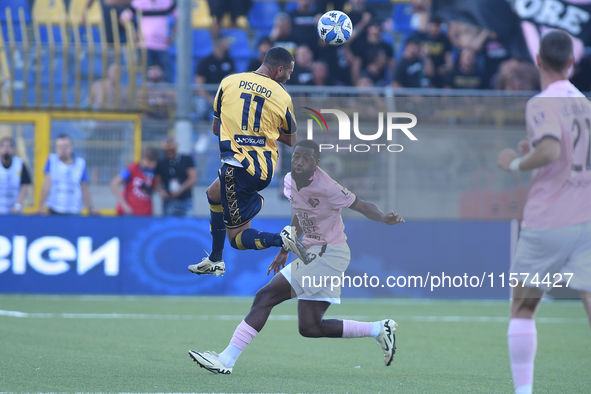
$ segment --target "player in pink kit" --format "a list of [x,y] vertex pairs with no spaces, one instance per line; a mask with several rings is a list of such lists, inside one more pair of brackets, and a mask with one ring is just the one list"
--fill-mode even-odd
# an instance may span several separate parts
[[514,288],[508,332],[508,343],[515,390],[519,394],[532,393],[534,362],[537,344],[537,338],[534,314],[544,292],[549,290],[554,282],[570,279],[568,287],[579,291],[591,322],[591,102],[567,80],[568,69],[573,63],[571,38],[566,32],[552,31],[542,38],[537,62],[540,69],[542,92],[528,101],[526,109],[527,140],[518,144],[523,156],[519,158],[515,151],[506,148],[499,154],[498,166],[507,171],[523,171],[532,170],[532,185],[524,211],[524,217],[511,271],[521,279],[519,285]]
[[[267,275],[272,271],[275,275],[270,282],[257,292],[250,312],[238,326],[228,346],[222,353],[189,351],[190,357],[202,367],[214,373],[230,374],[239,355],[264,326],[274,306],[298,296],[298,321],[300,335],[307,337],[353,338],[374,337],[383,350],[385,365],[389,367],[394,356],[396,323],[391,319],[374,322],[360,322],[348,320],[324,319],[324,314],[331,304],[340,304],[341,285],[333,288],[330,281],[324,286],[318,287],[318,277],[331,276],[340,278],[348,266],[350,259],[341,213],[342,208],[349,208],[361,213],[370,219],[392,225],[405,221],[395,211],[385,214],[373,203],[363,201],[333,180],[318,166],[320,155],[318,143],[305,139],[294,146],[292,156],[292,172],[286,175],[284,193],[290,199],[294,213],[292,225],[296,227],[298,237],[304,234],[303,241],[313,259],[306,265],[299,258],[287,265],[288,252],[281,249],[269,267]],[[316,277],[316,287],[308,280],[303,280],[305,276]]]

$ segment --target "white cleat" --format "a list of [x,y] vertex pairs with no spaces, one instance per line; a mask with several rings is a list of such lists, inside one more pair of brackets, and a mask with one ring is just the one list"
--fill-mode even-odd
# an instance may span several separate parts
[[188,268],[189,271],[198,275],[208,274],[212,274],[216,276],[224,275],[225,271],[225,264],[223,260],[215,262],[210,261],[209,256],[203,258],[201,262],[197,264],[189,265]]
[[309,264],[312,260],[309,255],[306,248],[300,241],[297,237],[297,232],[295,226],[288,226],[290,225],[284,227],[280,234],[282,238],[284,246],[282,247],[286,250],[294,253],[301,259],[304,264]]
[[232,367],[226,367],[221,361],[218,354],[212,351],[206,351],[202,353],[193,350],[189,350],[188,354],[200,367],[205,369],[215,374],[223,374],[228,375],[232,373]]
[[397,330],[397,324],[394,320],[390,319],[385,320],[381,321],[382,329],[380,333],[376,339],[377,344],[383,349],[384,353],[384,361],[386,366],[390,366],[394,356],[396,350],[395,337],[395,333]]

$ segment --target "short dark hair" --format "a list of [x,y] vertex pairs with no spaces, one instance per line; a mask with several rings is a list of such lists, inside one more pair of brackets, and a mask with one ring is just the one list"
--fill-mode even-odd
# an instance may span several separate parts
[[62,133],[60,134],[56,137],[56,141],[58,139],[67,139],[71,141],[69,142],[73,142],[71,137],[67,134],[66,133]]
[[296,147],[300,146],[304,148],[314,149],[314,156],[318,161],[320,158],[320,149],[318,144],[312,140],[300,140],[294,145],[293,149],[294,151]]
[[152,147],[146,147],[142,149],[141,157],[147,159],[151,161],[157,161],[158,157],[158,153],[156,149]]
[[569,34],[562,30],[556,30],[548,33],[542,37],[540,44],[539,54],[542,61],[542,66],[547,69],[560,73],[565,71],[568,69],[570,61],[573,55],[573,46],[571,38]]
[[280,66],[287,67],[294,61],[294,57],[289,51],[282,47],[272,47],[266,54],[263,63],[268,66],[272,69],[275,69]]
[[4,144],[6,142],[10,142],[11,145],[14,149],[15,147],[15,143],[13,138],[7,136],[0,139],[0,146]]
[[257,44],[257,47],[264,43],[269,45],[272,46],[272,42],[270,38],[268,36],[264,36],[260,38]]

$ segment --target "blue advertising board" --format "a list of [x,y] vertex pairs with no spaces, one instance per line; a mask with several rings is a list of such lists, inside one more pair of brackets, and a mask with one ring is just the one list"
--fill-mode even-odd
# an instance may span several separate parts
[[[240,251],[232,249],[227,242],[224,254],[227,272],[224,277],[200,276],[188,273],[187,266],[199,262],[210,248],[209,222],[205,219],[184,218],[39,216],[2,216],[0,222],[0,293],[152,294],[217,295],[250,296],[268,282],[267,269],[277,251],[273,248],[260,251]],[[508,222],[425,221],[409,222],[392,227],[362,219],[345,221],[352,260],[346,276],[375,277],[373,283],[356,286],[357,282],[343,288],[343,297],[478,297],[491,298],[508,297],[507,285],[503,289],[497,277],[493,286],[486,280],[478,286],[469,286],[465,279],[460,286],[434,286],[433,276],[482,276],[492,273],[497,276],[509,270],[510,250],[510,226]],[[254,224],[259,230],[278,232],[290,219],[258,219]],[[421,283],[405,283],[410,276],[420,276]]]

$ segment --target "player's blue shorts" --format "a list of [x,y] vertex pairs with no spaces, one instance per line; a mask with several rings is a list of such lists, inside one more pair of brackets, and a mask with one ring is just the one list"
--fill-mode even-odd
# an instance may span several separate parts
[[255,217],[262,208],[264,201],[263,197],[257,193],[266,188],[269,184],[271,180],[263,180],[251,175],[243,168],[224,164],[219,173],[219,177],[221,185],[221,197],[224,214],[224,221],[228,229],[237,228],[247,223]]

